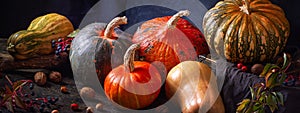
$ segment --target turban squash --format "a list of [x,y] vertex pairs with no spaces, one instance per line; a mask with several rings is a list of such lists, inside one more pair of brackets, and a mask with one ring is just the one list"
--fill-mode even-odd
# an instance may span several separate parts
[[226,58],[228,61],[233,62],[251,63],[254,62],[265,62],[270,60],[274,58],[279,53],[283,50],[285,46],[290,33],[290,26],[288,21],[283,10],[278,6],[273,4],[268,0],[223,0],[225,1],[220,1],[212,8],[208,10],[204,17],[203,22],[203,26],[204,34],[209,46],[215,52],[222,57]]

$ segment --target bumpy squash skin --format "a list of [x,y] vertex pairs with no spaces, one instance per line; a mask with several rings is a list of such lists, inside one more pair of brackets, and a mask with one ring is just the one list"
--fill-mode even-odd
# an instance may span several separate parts
[[[231,62],[253,63],[254,62],[265,62],[269,61],[275,57],[279,53],[283,50],[286,44],[290,31],[290,26],[288,20],[286,19],[284,11],[279,7],[273,4],[268,0],[245,0],[249,2],[245,2],[242,0],[226,0],[219,2],[205,14],[203,21],[203,26],[204,34],[209,46],[218,54],[226,59]],[[243,2],[244,3],[249,3],[249,5],[244,5],[249,7],[243,7]],[[241,7],[246,9],[248,10],[241,10]]]
[[32,21],[30,25],[27,30],[22,30],[15,33],[10,36],[7,42],[7,49],[10,54],[14,56],[14,58],[18,60],[22,60],[40,56],[52,53],[54,50],[51,45],[51,40],[56,40],[60,38],[64,38],[70,33],[75,30],[72,24],[65,16],[55,13],[51,13],[46,15],[38,17]]

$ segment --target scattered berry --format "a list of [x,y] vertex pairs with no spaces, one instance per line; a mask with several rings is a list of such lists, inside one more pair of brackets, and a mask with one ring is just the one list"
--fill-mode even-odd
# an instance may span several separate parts
[[238,69],[241,69],[243,65],[242,63],[238,63],[237,66]]
[[34,87],[33,83],[30,83],[29,86],[29,87],[31,91]]
[[247,66],[242,66],[241,69],[242,71],[246,72],[247,70]]
[[52,48],[55,48],[56,49],[55,54],[57,56],[59,56],[61,52],[67,52],[67,54],[70,49],[70,45],[73,39],[74,38],[70,38],[70,37],[65,39],[63,38],[59,38],[57,41],[53,40],[52,39],[51,45],[52,43]]
[[67,93],[68,91],[67,87],[65,86],[61,86],[60,90],[61,90],[62,93]]
[[79,109],[79,105],[75,103],[72,103],[70,107],[71,107],[72,110],[78,110]]

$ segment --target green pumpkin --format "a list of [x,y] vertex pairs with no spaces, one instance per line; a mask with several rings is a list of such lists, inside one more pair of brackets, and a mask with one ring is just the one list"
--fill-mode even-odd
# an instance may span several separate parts
[[228,61],[233,62],[251,63],[256,62],[265,62],[269,61],[275,57],[283,50],[285,46],[290,33],[290,26],[288,21],[283,10],[278,6],[273,4],[268,0],[225,0],[219,2],[205,14],[203,21],[203,28],[205,37],[211,49],[215,52],[222,57],[226,58]]

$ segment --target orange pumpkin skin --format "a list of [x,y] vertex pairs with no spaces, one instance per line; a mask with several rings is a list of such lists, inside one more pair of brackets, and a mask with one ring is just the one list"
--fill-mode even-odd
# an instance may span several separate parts
[[199,30],[186,20],[178,17],[178,21],[172,26],[168,26],[168,22],[172,16],[164,16],[166,17],[155,18],[151,20],[144,22],[135,33],[132,39],[133,43],[140,43],[141,47],[139,51],[139,55],[144,58],[144,60],[149,62],[158,61],[162,62],[165,66],[168,71],[177,64],[182,61],[191,60],[195,60],[199,54],[205,55],[209,53],[209,49],[204,37],[200,30]]
[[150,105],[158,96],[160,92],[160,88],[162,84],[162,82],[160,74],[156,67],[147,62],[139,61],[134,61],[133,66],[134,64],[134,70],[130,73],[123,64],[113,69],[107,76],[104,82],[104,90],[106,94],[107,97],[114,102],[124,107],[132,109],[138,109],[143,108]]

